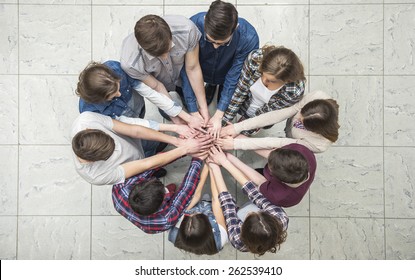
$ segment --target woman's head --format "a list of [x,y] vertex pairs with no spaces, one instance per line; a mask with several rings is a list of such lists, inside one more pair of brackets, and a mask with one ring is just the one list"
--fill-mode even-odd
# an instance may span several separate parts
[[190,215],[185,215],[179,229],[175,242],[176,247],[195,254],[200,255],[206,254],[208,255],[212,255],[218,252],[214,238],[212,227],[207,216],[201,213]]
[[87,66],[79,75],[79,80],[77,85],[76,94],[84,100],[89,103],[101,103],[111,99],[116,96],[119,96],[119,83],[121,79],[108,67],[102,63],[90,62]]
[[260,66],[259,70],[262,74],[266,74],[273,77],[277,80],[281,80],[282,82],[287,83],[294,82],[302,80],[306,80],[304,73],[304,69],[302,64],[300,60],[294,52],[282,46],[266,46],[262,48],[263,52],[263,57]]
[[275,218],[269,214],[265,212],[256,212],[248,215],[245,220],[242,226],[240,236],[242,241],[248,249],[251,252],[260,256],[264,254],[268,251],[274,253],[279,250],[280,246],[286,239],[287,233],[284,229],[282,223]]
[[308,130],[321,135],[332,142],[336,142],[338,138],[338,132],[339,126],[338,122],[339,106],[335,100],[331,99],[318,99],[310,102],[305,105],[301,110],[301,114],[303,118],[302,122],[303,122],[305,128]]

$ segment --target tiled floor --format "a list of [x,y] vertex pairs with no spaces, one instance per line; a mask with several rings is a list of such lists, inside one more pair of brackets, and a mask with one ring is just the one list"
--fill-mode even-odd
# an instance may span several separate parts
[[[277,254],[266,254],[263,259],[415,259],[415,62],[415,0],[272,0],[266,1],[234,0],[241,17],[248,19],[257,29],[263,45],[268,42],[284,45],[294,50],[305,64],[309,90],[321,89],[333,95],[341,105],[341,137],[337,144],[325,153],[318,155],[318,175],[309,193],[300,205],[287,210],[291,218],[288,239]],[[208,8],[210,0],[91,0],[42,0],[0,0],[0,179],[0,259],[185,259],[197,257],[179,252],[167,241],[166,234],[146,235],[114,211],[110,197],[110,186],[91,186],[78,177],[72,165],[69,141],[69,127],[77,115],[77,98],[74,93],[78,73],[91,60],[118,59],[121,40],[133,30],[134,23],[145,14],[182,14],[188,16]],[[180,182],[189,160],[180,160],[168,168],[167,182]],[[213,259],[253,259],[253,255],[237,252],[229,245]],[[264,162],[250,152],[237,152],[239,156],[257,168]],[[246,199],[233,181],[228,183],[240,203]],[[148,109],[148,116],[161,120],[157,112]],[[265,133],[279,135],[279,126]]]

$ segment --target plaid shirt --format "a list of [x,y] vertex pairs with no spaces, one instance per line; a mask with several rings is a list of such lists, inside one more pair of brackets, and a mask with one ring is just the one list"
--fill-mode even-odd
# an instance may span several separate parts
[[[252,95],[250,91],[250,88],[261,76],[259,69],[263,56],[263,49],[258,49],[251,52],[245,61],[238,83],[229,106],[225,112],[222,125],[225,125],[227,121],[231,122],[238,113],[247,119],[246,112],[252,101]],[[300,81],[288,83],[286,84],[270,98],[269,102],[256,110],[255,116],[268,112],[292,106],[300,100],[304,93],[305,87],[305,80],[300,80]]]
[[127,179],[124,183],[114,185],[112,191],[112,198],[115,209],[123,216],[146,233],[158,233],[168,230],[175,225],[192,198],[200,178],[200,172],[202,161],[196,158],[193,158],[190,166],[184,178],[179,190],[174,195],[166,194],[159,211],[153,214],[146,216],[139,215],[133,211],[129,204],[128,199],[129,194],[136,184],[150,179],[156,169],[147,171]]
[[[248,248],[244,244],[240,238],[241,230],[243,222],[237,216],[238,207],[236,205],[235,201],[232,196],[229,192],[223,192],[219,194],[219,199],[221,206],[225,219],[228,232],[229,239],[232,245],[238,250],[243,252],[247,252]],[[248,181],[242,188],[245,194],[247,194],[251,202],[253,202],[262,211],[266,212],[274,217],[282,223],[284,230],[288,229],[288,217],[284,210],[280,207],[274,205],[265,198],[258,190],[256,185],[252,181]]]

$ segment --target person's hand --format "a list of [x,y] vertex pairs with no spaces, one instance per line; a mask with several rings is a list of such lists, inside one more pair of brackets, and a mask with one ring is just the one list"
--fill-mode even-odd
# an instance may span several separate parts
[[236,132],[233,124],[229,122],[227,122],[227,126],[223,127],[222,128],[220,131],[220,138],[230,137],[234,137],[238,135],[237,134]]
[[176,124],[177,127],[175,132],[181,137],[179,138],[194,138],[198,135],[198,131],[192,128],[187,125],[181,124]]
[[218,148],[214,146],[212,146],[209,151],[209,160],[218,165],[222,165],[228,160],[225,153],[224,153],[220,147]]
[[214,140],[215,139],[219,138],[222,126],[222,116],[219,114],[214,113],[216,114],[210,119],[208,124],[209,126],[208,130],[209,134],[213,136]]
[[205,160],[207,159],[209,155],[209,151],[207,150],[205,150],[198,153],[190,154],[189,155],[195,158],[199,158],[201,160]]
[[184,140],[182,140],[181,144],[178,145],[186,148],[186,154],[191,154],[200,153],[198,152],[209,150],[212,145],[213,140],[210,135],[206,134],[202,136],[200,136],[197,138],[191,138]]
[[205,125],[208,125],[210,118],[209,111],[208,113],[208,109],[207,107],[203,109],[201,107],[199,110],[201,116],[204,120],[205,121]]
[[191,118],[189,122],[188,121],[188,126],[194,129],[202,132],[206,133],[208,132],[204,129],[206,126],[205,120],[203,118],[198,111],[193,113],[191,113]]
[[234,148],[234,138],[228,137],[226,138],[220,138],[216,140],[215,139],[215,144],[222,148],[224,150],[233,150]]

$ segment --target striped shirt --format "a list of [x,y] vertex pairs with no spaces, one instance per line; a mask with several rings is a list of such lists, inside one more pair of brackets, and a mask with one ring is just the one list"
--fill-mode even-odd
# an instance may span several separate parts
[[[238,250],[246,253],[249,249],[245,246],[240,237],[243,222],[237,216],[238,206],[237,208],[236,203],[232,196],[229,192],[223,192],[219,194],[219,199],[221,206],[225,219],[228,232],[229,239],[232,245]],[[264,212],[266,212],[274,217],[282,223],[284,230],[288,229],[288,217],[284,210],[280,207],[274,205],[265,198],[258,190],[256,185],[252,181],[248,181],[242,188],[244,193],[247,194],[249,199],[253,203]]]
[[114,185],[112,191],[112,198],[115,209],[123,216],[146,233],[154,234],[168,230],[175,225],[192,199],[194,193],[200,178],[200,171],[202,163],[201,159],[193,158],[189,168],[178,191],[173,196],[169,193],[166,194],[160,208],[156,213],[146,216],[140,215],[133,211],[128,201],[128,197],[134,186],[144,181],[151,179],[155,170],[150,170],[129,178],[123,183]]

